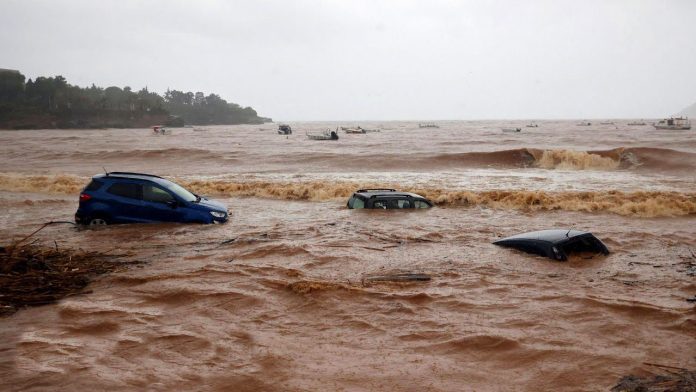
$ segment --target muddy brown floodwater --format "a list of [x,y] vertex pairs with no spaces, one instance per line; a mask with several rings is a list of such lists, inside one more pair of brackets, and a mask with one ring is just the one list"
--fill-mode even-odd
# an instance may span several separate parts
[[[549,121],[512,135],[499,130],[516,124],[493,122],[443,122],[440,129],[419,129],[417,123],[363,123],[364,128],[382,128],[380,133],[341,135],[339,141],[308,141],[303,132],[338,127],[338,123],[296,123],[291,137],[276,135],[275,124],[174,129],[172,135],[154,136],[148,130],[0,131],[0,237],[5,245],[51,220],[72,220],[80,189],[101,169],[147,172],[166,176],[230,206],[231,222],[212,226],[165,224],[108,226],[97,230],[54,225],[37,234],[38,244],[114,252],[144,263],[95,280],[85,293],[53,304],[22,310],[0,320],[0,390],[281,390],[586,391],[607,390],[624,375],[656,372],[648,363],[696,369],[696,310],[688,299],[696,294],[696,139],[693,131],[656,131],[649,127],[608,126],[576,127],[573,122]],[[547,228],[571,228],[591,231],[611,249],[609,256],[573,257],[565,264],[490,244],[493,240],[517,233]],[[435,209],[411,212],[347,210],[344,204],[351,191],[365,185],[386,185],[419,191],[438,203]],[[365,282],[365,276],[405,272],[429,274],[432,280],[407,283]]]

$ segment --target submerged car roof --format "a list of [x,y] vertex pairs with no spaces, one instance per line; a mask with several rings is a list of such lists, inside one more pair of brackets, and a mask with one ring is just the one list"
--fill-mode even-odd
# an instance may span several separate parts
[[555,244],[559,244],[573,238],[588,235],[593,236],[590,232],[576,230],[555,229],[545,230],[524,233],[504,238],[493,243],[502,243],[514,240],[529,240],[545,242]]
[[567,251],[563,248],[567,245],[580,244],[586,245],[587,249],[607,255],[609,251],[605,244],[591,233],[577,230],[552,229],[525,233],[520,234],[498,240],[492,243],[499,246],[516,248],[526,252],[543,255],[556,260],[563,261],[567,260],[568,256]]
[[402,196],[418,198],[425,198],[422,196],[414,193],[408,192],[401,192],[394,189],[360,189],[354,193],[363,195],[368,198],[379,196]]
[[161,177],[154,175],[142,173],[126,172],[111,172],[103,174],[99,174],[92,177],[93,179],[116,178],[120,178],[142,180],[151,181],[159,184],[166,185],[172,182]]

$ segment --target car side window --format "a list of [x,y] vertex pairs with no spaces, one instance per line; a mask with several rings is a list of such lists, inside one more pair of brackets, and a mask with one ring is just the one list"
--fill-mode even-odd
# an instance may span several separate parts
[[108,188],[107,192],[111,194],[123,197],[134,199],[142,199],[142,187],[140,184],[130,183],[115,183]]
[[168,192],[163,189],[153,185],[149,184],[145,184],[143,187],[143,200],[153,202],[166,203],[170,202],[175,201],[174,197]]
[[387,209],[388,204],[388,200],[375,200],[373,203],[373,208],[376,209]]
[[407,199],[395,199],[390,201],[389,206],[390,209],[407,209],[411,208],[411,204],[409,200]]
[[415,203],[415,208],[430,208],[430,206],[427,202],[420,200],[415,200],[414,205]]

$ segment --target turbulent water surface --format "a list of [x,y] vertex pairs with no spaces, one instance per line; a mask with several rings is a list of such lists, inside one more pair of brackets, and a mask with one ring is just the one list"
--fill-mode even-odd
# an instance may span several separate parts
[[[606,390],[624,374],[656,371],[647,363],[696,368],[696,310],[686,299],[696,295],[696,133],[692,131],[656,131],[648,126],[604,125],[580,127],[571,122],[540,122],[540,128],[524,128],[524,122],[443,122],[440,129],[419,129],[417,123],[392,122],[359,124],[382,132],[359,135],[340,134],[339,141],[309,141],[303,132],[356,124],[296,123],[290,137],[275,134],[276,124],[174,129],[171,135],[152,135],[147,129],[0,131],[0,236],[4,243],[23,237],[48,220],[72,220],[79,192],[92,175],[104,170],[149,172],[172,178],[195,191],[227,203],[232,213],[229,224],[208,226],[167,224],[113,226],[95,230],[53,225],[35,236],[41,244],[117,253],[142,264],[95,281],[87,293],[0,319],[0,390],[177,390],[569,390]],[[573,257],[566,264],[491,245],[491,241],[511,234],[547,228],[571,228],[592,231],[611,248],[609,256]],[[387,186],[416,191],[434,200],[436,207],[426,211],[357,211],[344,208],[349,193],[362,186]],[[367,282],[365,276],[398,272],[429,273],[431,281],[408,283]],[[503,133],[500,128],[522,126],[522,133]]]

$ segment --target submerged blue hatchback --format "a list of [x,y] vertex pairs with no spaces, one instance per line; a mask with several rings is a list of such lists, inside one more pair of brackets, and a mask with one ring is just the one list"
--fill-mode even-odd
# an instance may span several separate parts
[[228,219],[227,207],[221,203],[207,199],[190,192],[176,183],[154,175],[125,172],[113,172],[104,174],[95,175],[79,196],[79,206],[74,218],[78,224],[93,225],[102,225],[124,223],[173,222],[190,223],[225,223]]

